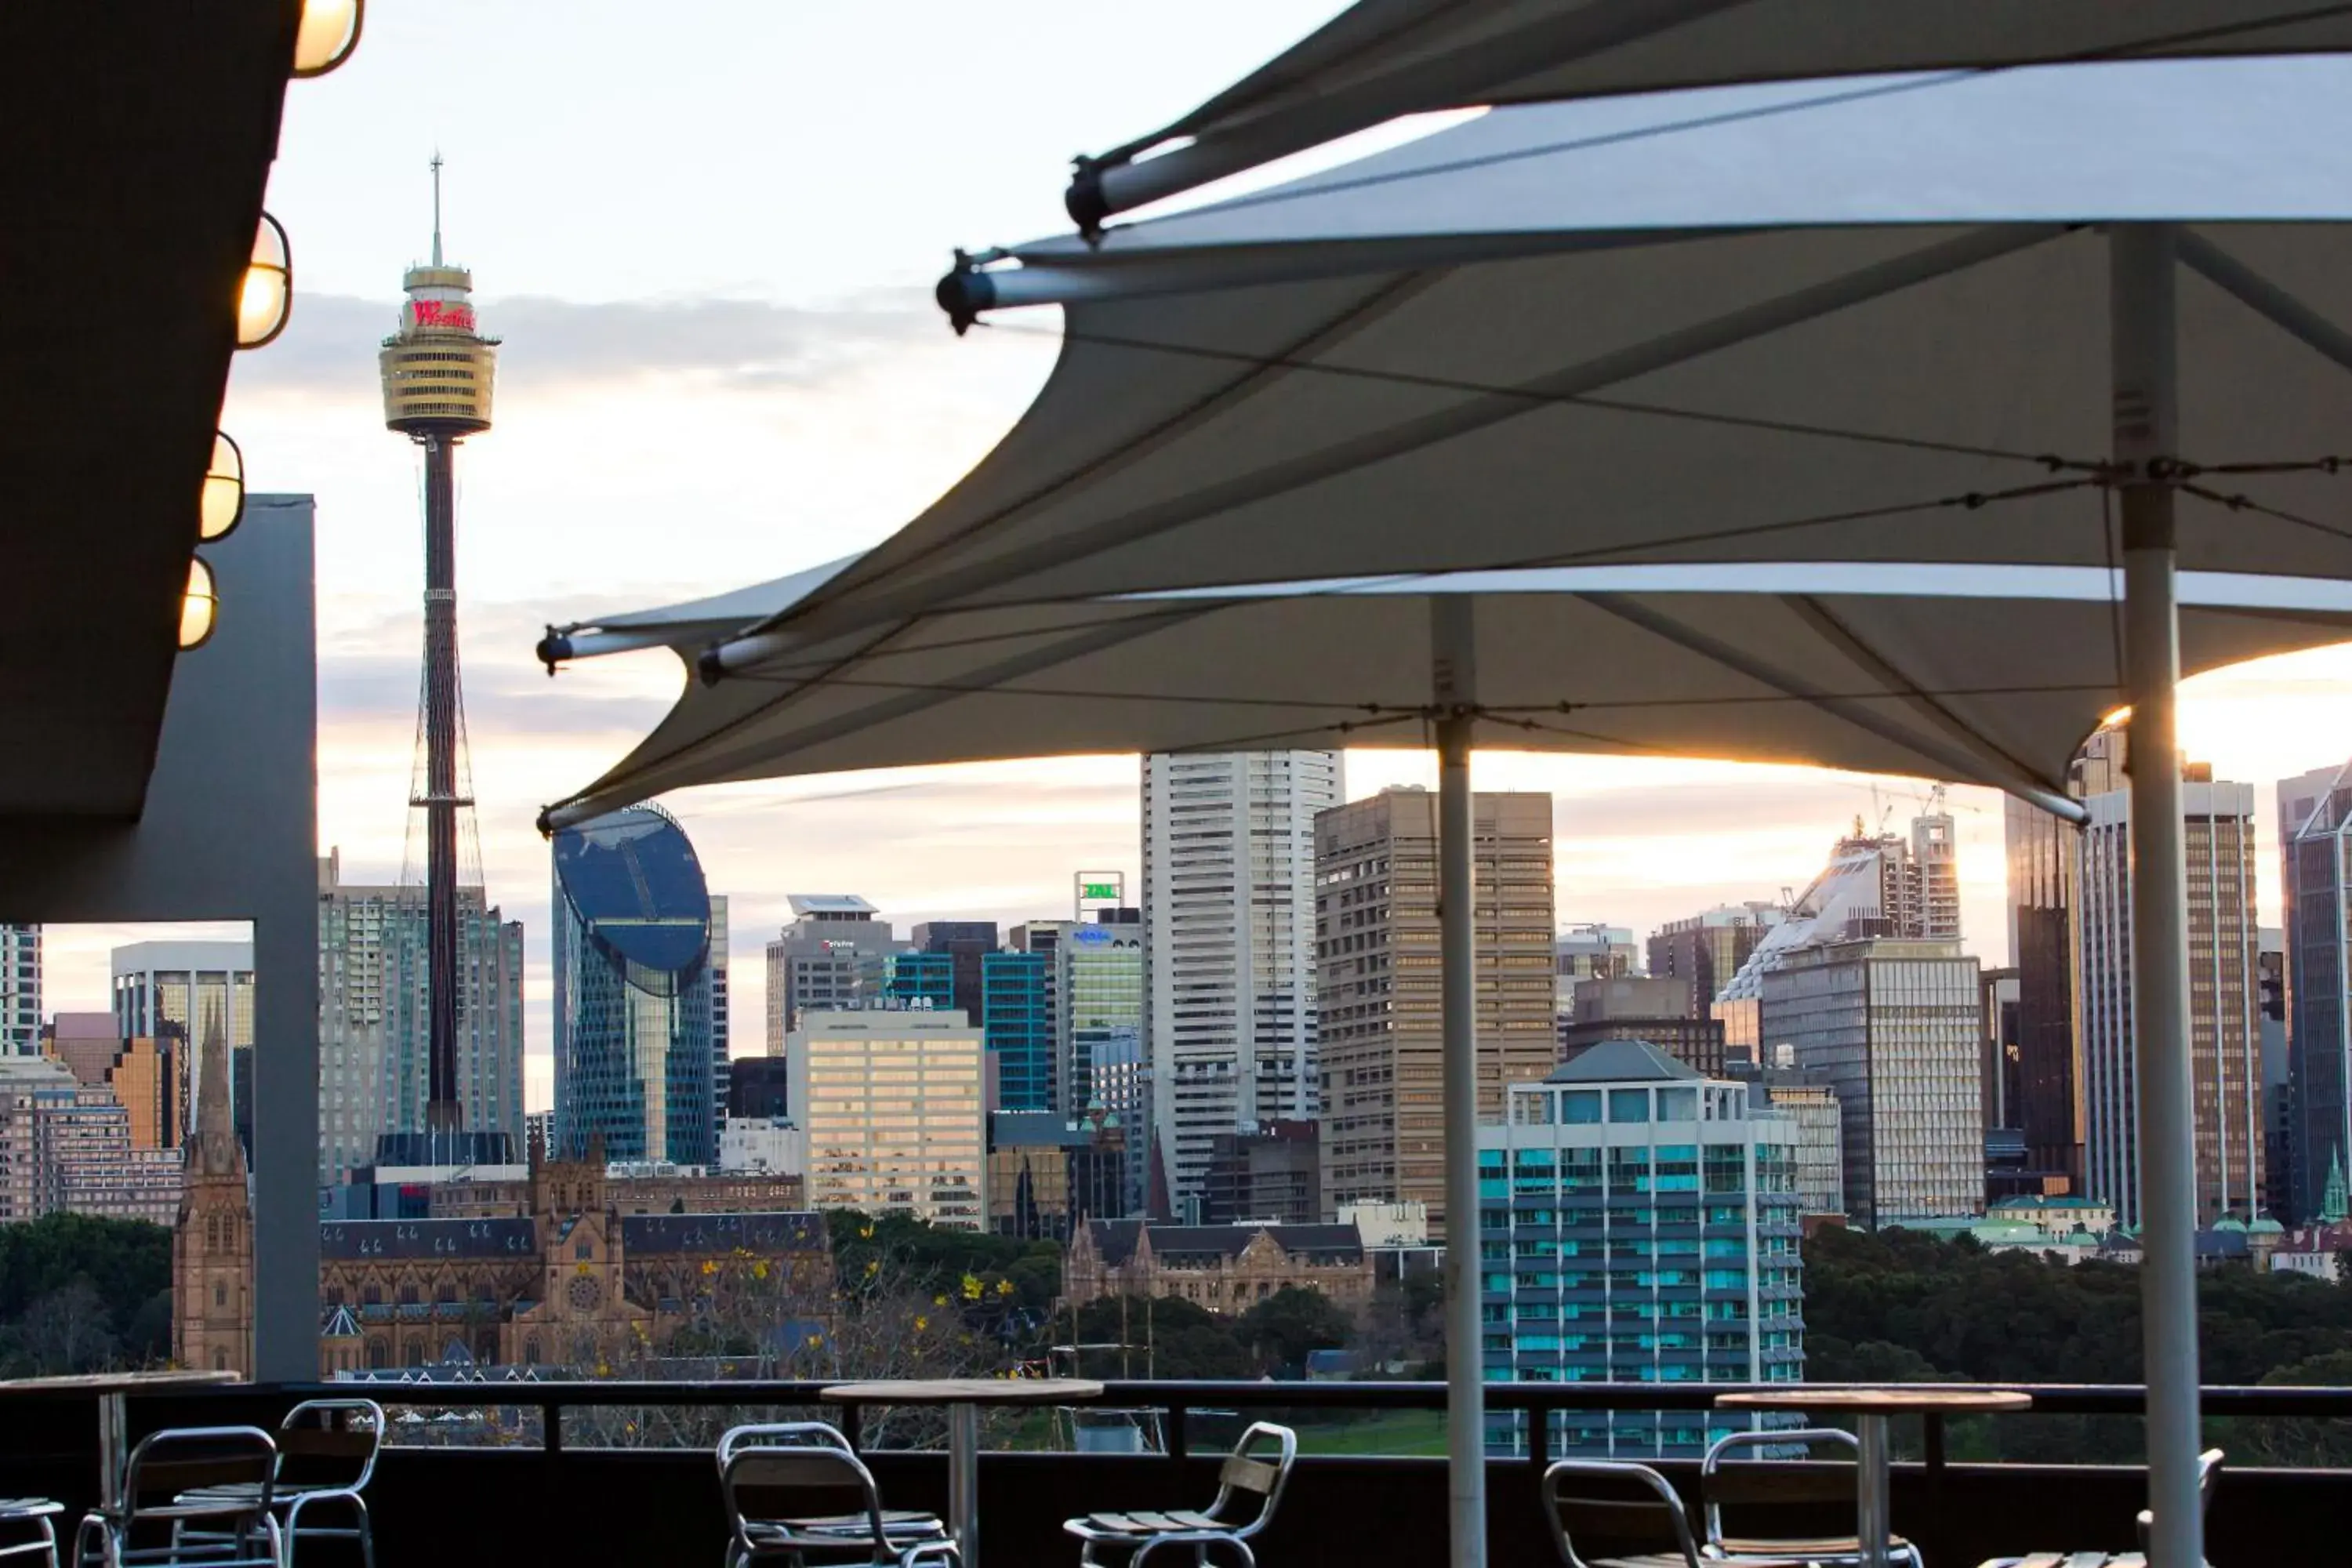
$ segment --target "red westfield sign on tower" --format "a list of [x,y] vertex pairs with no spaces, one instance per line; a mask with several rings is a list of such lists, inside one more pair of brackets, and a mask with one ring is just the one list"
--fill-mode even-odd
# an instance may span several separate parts
[[434,328],[472,331],[477,322],[473,309],[469,304],[417,299],[410,303],[414,323],[420,328]]

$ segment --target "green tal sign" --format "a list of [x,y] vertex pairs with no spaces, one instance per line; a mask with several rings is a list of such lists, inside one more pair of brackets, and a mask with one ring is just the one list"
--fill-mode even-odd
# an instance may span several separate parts
[[1086,900],[1105,900],[1117,901],[1121,896],[1121,889],[1116,882],[1088,881],[1080,884],[1080,899]]

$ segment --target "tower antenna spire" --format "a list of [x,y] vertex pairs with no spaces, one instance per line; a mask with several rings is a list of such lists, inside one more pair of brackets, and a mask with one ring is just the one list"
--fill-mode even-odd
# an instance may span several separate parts
[[436,149],[430,162],[433,184],[433,237],[431,260],[434,267],[443,266],[443,253],[441,231],[441,171],[444,161]]

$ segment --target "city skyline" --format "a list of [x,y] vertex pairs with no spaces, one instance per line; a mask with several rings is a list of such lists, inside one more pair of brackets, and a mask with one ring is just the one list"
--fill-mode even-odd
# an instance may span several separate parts
[[[729,7],[723,58],[647,30],[618,4],[579,4],[557,30],[523,6],[473,7],[462,51],[431,14],[384,9],[330,92],[291,95],[269,200],[300,245],[292,319],[268,353],[238,356],[223,421],[246,445],[255,489],[318,495],[320,659],[320,854],[339,847],[353,880],[394,882],[402,866],[416,698],[417,460],[383,434],[375,360],[399,266],[416,258],[427,215],[420,167],[436,145],[447,154],[446,224],[487,286],[480,305],[515,345],[500,367],[499,439],[468,450],[459,551],[467,709],[488,896],[526,926],[527,1100],[548,1103],[551,973],[540,805],[601,771],[656,721],[684,677],[663,653],[599,662],[550,682],[530,654],[549,616],[694,596],[875,542],[953,481],[1008,428],[1052,363],[1052,320],[954,339],[928,298],[950,247],[1062,228],[1060,172],[1089,126],[1117,132],[1170,118],[1325,20],[1339,0],[1213,0],[1172,35],[1142,14],[1041,0],[1022,37],[967,37],[952,58],[899,47],[906,18],[876,8]],[[788,919],[787,891],[855,887],[902,928],[934,918],[1019,921],[1062,912],[1068,871],[1095,864],[1138,872],[1131,757],[921,770],[692,791],[664,800],[707,853],[716,889],[734,897],[736,1013],[763,1016],[761,947]],[[1561,920],[1603,920],[1641,929],[1714,903],[1771,897],[1812,873],[1822,840],[1873,807],[1866,789],[1803,770],[1498,754],[1480,759],[1475,787],[1553,792]],[[2352,650],[2336,648],[2200,679],[2183,688],[2183,738],[2192,754],[2258,789],[2352,754]],[[1989,965],[2002,926],[2000,804],[1984,791],[1954,790],[1966,931]],[[57,928],[48,939],[48,1007],[101,1006],[108,949],[151,936],[241,936],[237,928]],[[565,76],[635,81],[648,112],[601,119],[551,111]],[[1350,752],[1350,795],[1435,778],[1425,754]],[[907,72],[887,116],[828,61],[878,55]],[[856,125],[861,160],[792,159],[781,187],[763,150],[821,142]],[[2275,822],[2257,811],[2263,921],[2278,923]],[[630,544],[646,517],[668,519],[688,548],[650,564]],[[991,156],[940,160],[985,102]],[[613,243],[611,214],[622,194],[653,245]],[[807,214],[856,213],[811,244]],[[874,201],[869,169],[889,165],[896,200]],[[755,166],[773,200],[741,200]],[[1102,71],[1102,58],[1149,59],[1149,69]]]

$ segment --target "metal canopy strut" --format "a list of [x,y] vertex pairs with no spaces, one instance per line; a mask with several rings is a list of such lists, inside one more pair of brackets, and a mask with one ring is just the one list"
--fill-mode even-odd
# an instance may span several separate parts
[[1477,1130],[1479,1082],[1476,1045],[1470,762],[1475,719],[1475,622],[1472,602],[1465,596],[1441,596],[1431,603],[1433,689],[1440,775],[1438,831],[1445,1188],[1444,1310],[1446,1344],[1451,1568],[1486,1568],[1484,1364],[1479,1289]]
[[2125,581],[2126,684],[2130,708],[2126,763],[2130,791],[2130,904],[2140,1196],[2143,1219],[2143,1333],[2153,1568],[2196,1568],[2204,1562],[2198,1481],[2200,1405],[2194,1242],[2197,1215],[2192,1069],[2189,1049],[2185,858],[2176,702],[2179,662],[2173,464],[2178,437],[2174,232],[2168,225],[2118,226],[2110,235],[2115,458],[2124,476],[2119,496]]

